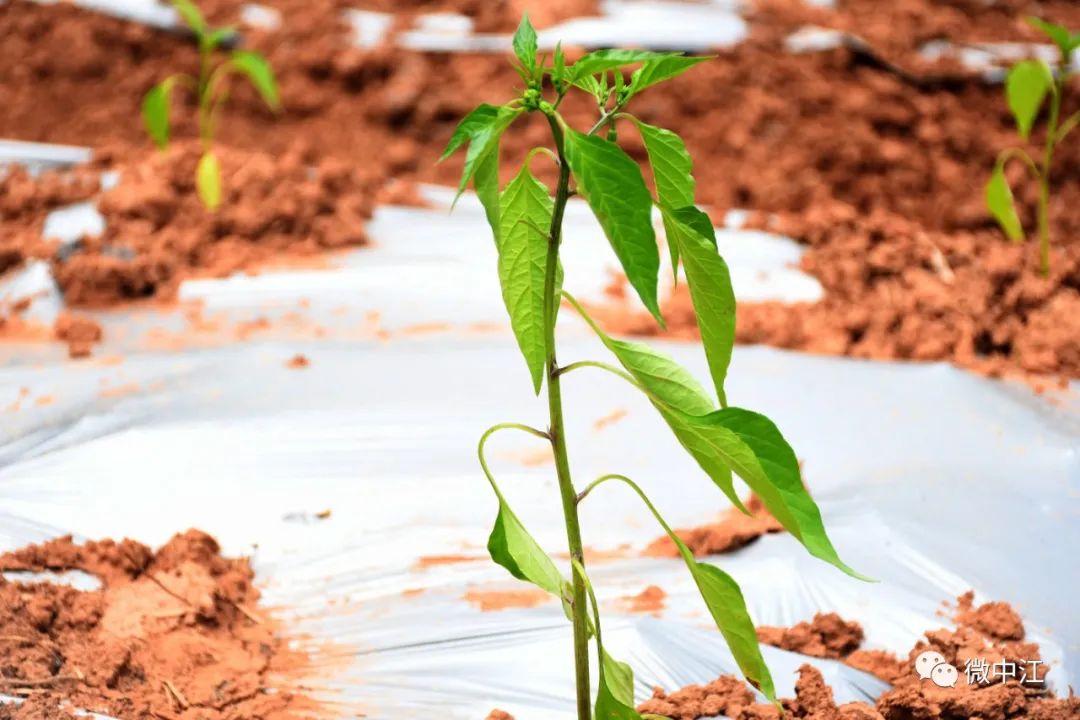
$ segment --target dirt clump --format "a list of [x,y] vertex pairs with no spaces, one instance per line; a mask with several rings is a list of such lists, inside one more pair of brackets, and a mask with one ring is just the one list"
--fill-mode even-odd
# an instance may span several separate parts
[[823,658],[841,659],[858,649],[864,637],[863,629],[858,623],[846,621],[835,613],[817,613],[810,622],[801,622],[789,628],[762,626],[757,629],[759,642],[813,657]]
[[[732,552],[749,544],[763,535],[782,531],[782,526],[768,511],[757,495],[751,495],[744,505],[752,512],[749,516],[734,508],[725,510],[719,522],[690,529],[677,529],[676,534],[690,549],[697,556],[702,556]],[[654,557],[679,557],[678,549],[670,537],[664,535],[654,541],[645,549],[644,555]]]
[[120,184],[103,194],[98,203],[107,225],[101,237],[84,237],[73,252],[53,260],[54,273],[69,306],[98,306],[142,298],[171,299],[182,279],[193,276],[219,277],[256,267],[282,255],[310,255],[366,243],[363,225],[372,214],[374,189],[369,178],[360,171],[330,159],[321,160],[313,173],[303,153],[279,155],[217,148],[222,167],[224,194],[221,208],[208,213],[195,194],[194,174],[200,151],[196,144],[176,143],[164,153],[151,152],[123,167]]
[[35,572],[83,570],[101,581],[100,589],[86,591],[48,582],[0,581],[0,690],[30,699],[12,715],[20,719],[66,717],[57,708],[75,707],[117,717],[137,719],[195,717],[210,720],[243,717],[289,720],[316,706],[295,689],[308,664],[305,655],[290,649],[270,618],[257,608],[258,593],[252,585],[253,573],[246,559],[222,558],[217,542],[205,533],[193,530],[177,535],[156,552],[132,540],[90,542],[78,545],[69,536],[0,555],[0,570]]
[[290,369],[304,369],[310,366],[310,360],[304,354],[296,354],[286,362],[286,367]]
[[101,341],[103,336],[103,331],[100,325],[90,317],[69,312],[62,312],[54,322],[53,331],[57,340],[67,343],[69,356],[73,359],[84,358],[90,356],[93,345]]
[[[1024,641],[1023,625],[1015,611],[1005,603],[993,602],[973,607],[973,592],[960,596],[955,614],[956,630],[928,630],[903,661],[881,651],[856,650],[863,634],[857,624],[846,622],[833,614],[816,616],[813,623],[802,623],[790,629],[762,628],[762,642],[790,640],[784,647],[809,655],[838,658],[855,667],[873,672],[894,685],[872,705],[859,702],[837,706],[832,692],[817,669],[809,665],[800,666],[795,698],[780,700],[788,716],[817,720],[1002,720],[1021,718],[1036,720],[1075,720],[1080,717],[1080,697],[1056,698],[1047,695],[1044,666],[1038,678],[1010,675],[969,682],[968,661],[984,660],[988,666],[1040,662],[1038,645]],[[670,694],[659,688],[637,710],[669,716],[678,720],[691,720],[723,714],[738,720],[780,720],[776,706],[758,704],[744,681],[733,676],[722,676],[708,685],[692,685]],[[926,650],[938,651],[958,672],[956,687],[939,687],[929,679],[921,680],[915,670],[915,659]],[[830,647],[828,638],[837,638]]]
[[621,598],[619,604],[621,609],[634,613],[645,613],[659,616],[664,608],[667,594],[663,589],[655,585],[650,585],[639,593]]

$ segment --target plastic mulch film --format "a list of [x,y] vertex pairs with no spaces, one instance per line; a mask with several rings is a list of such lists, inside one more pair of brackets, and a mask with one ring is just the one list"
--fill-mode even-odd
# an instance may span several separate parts
[[[382,208],[370,228],[376,246],[348,254],[331,270],[282,272],[185,283],[180,296],[202,300],[207,310],[240,319],[305,302],[306,312],[328,329],[321,337],[272,336],[162,353],[117,332],[100,353],[123,352],[123,363],[67,362],[58,350],[6,349],[0,376],[0,405],[7,407],[24,387],[54,400],[0,415],[0,548],[7,549],[66,533],[86,538],[131,536],[152,546],[191,526],[215,534],[228,554],[252,554],[264,598],[327,667],[326,698],[374,718],[481,718],[494,706],[526,719],[573,717],[569,629],[558,602],[486,612],[467,601],[470,593],[520,588],[483,550],[497,507],[476,463],[475,444],[484,428],[502,421],[545,424],[545,404],[532,395],[525,368],[502,315],[493,248],[477,203],[466,198],[456,211]],[[1034,395],[1026,386],[985,380],[944,365],[868,362],[741,347],[735,352],[728,393],[732,402],[773,416],[795,448],[836,545],[847,562],[881,582],[863,584],[810,557],[786,534],[770,535],[735,553],[711,558],[740,582],[756,623],[786,626],[828,610],[864,625],[867,647],[905,653],[926,630],[947,625],[940,604],[973,587],[979,599],[1013,602],[1052,669],[1054,690],[1065,693],[1080,662],[1080,619],[1070,603],[1079,589],[1074,552],[1080,547],[1080,411]],[[590,571],[606,613],[605,637],[613,654],[633,664],[641,698],[655,685],[673,688],[738,671],[679,560],[640,557],[661,531],[631,493],[606,485],[582,505],[585,543],[598,557]],[[617,378],[584,370],[564,379],[571,457],[578,484],[610,471],[635,478],[676,528],[708,523],[727,505],[723,496],[684,454],[650,405]],[[518,516],[563,567],[565,543],[553,470],[539,442],[506,434],[488,444],[492,468]],[[781,238],[754,238],[733,230],[722,234],[737,293],[742,297],[812,298],[814,283],[789,267],[799,250]],[[597,302],[615,260],[584,206],[574,203],[568,214],[566,287]],[[886,687],[877,679],[834,662],[810,660],[823,669],[838,701],[871,700]],[[562,360],[604,359],[604,349],[567,310],[559,318]],[[656,617],[627,614],[619,600],[650,585],[665,589],[667,607]],[[790,695],[801,656],[765,647],[781,695]],[[357,337],[334,326],[343,302],[353,317],[378,313],[384,333]],[[708,377],[703,355],[695,344],[660,344],[701,377]],[[99,316],[108,329],[158,321],[115,312]],[[303,372],[287,370],[284,361],[300,351],[311,363]],[[452,564],[423,562],[432,556],[453,556]]]

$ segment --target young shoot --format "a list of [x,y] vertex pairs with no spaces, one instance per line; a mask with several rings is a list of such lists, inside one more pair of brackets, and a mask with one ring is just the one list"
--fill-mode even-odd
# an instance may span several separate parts
[[171,75],[150,89],[144,97],[142,108],[143,119],[149,135],[156,145],[163,149],[168,145],[170,134],[170,96],[175,86],[182,86],[193,93],[197,102],[197,123],[202,152],[196,170],[196,191],[206,209],[213,210],[220,206],[222,195],[220,164],[213,150],[214,139],[220,116],[229,94],[229,81],[232,75],[241,75],[247,79],[270,108],[276,111],[280,109],[279,95],[274,75],[266,59],[260,53],[233,49],[225,59],[217,59],[217,50],[237,34],[232,27],[213,28],[208,26],[199,9],[189,0],[171,0],[174,8],[195,37],[199,53],[199,71],[197,77],[182,73]]
[[[577,719],[637,719],[631,668],[609,655],[602,642],[601,622],[584,557],[578,506],[605,485],[620,484],[636,495],[676,546],[711,615],[747,680],[775,703],[774,686],[741,591],[735,580],[714,564],[697,560],[634,480],[622,473],[606,474],[580,489],[572,480],[563,416],[561,380],[572,371],[609,371],[646,396],[683,448],[735,506],[746,512],[732,480],[737,473],[762,500],[774,517],[813,555],[856,577],[862,577],[841,561],[826,532],[819,509],[803,484],[796,455],[772,420],[756,412],[729,405],[725,384],[735,336],[735,302],[727,266],[718,251],[712,222],[696,205],[691,157],[678,134],[642,121],[627,110],[635,98],[652,86],[679,75],[710,58],[624,49],[594,51],[569,65],[560,47],[555,48],[550,64],[538,54],[536,34],[526,16],[512,40],[523,87],[519,95],[500,106],[484,104],[471,111],[456,127],[443,158],[467,146],[459,193],[471,183],[482,204],[493,235],[503,300],[534,391],[546,390],[548,414],[546,430],[516,422],[494,425],[481,436],[478,451],[481,467],[495,494],[499,508],[487,546],[492,558],[515,577],[535,585],[561,600],[573,629]],[[712,383],[709,391],[672,358],[646,345],[610,337],[563,286],[560,258],[564,212],[572,194],[583,198],[598,220],[622,268],[645,307],[662,324],[657,294],[660,255],[652,221],[653,207],[659,208],[674,267],[683,267],[701,334]],[[523,526],[489,467],[484,448],[491,436],[506,429],[528,433],[551,446],[571,559],[569,580]],[[583,318],[614,357],[616,365],[586,358],[563,364],[557,360],[555,327],[564,300]],[[543,115],[550,129],[550,145],[532,150],[524,164],[503,188],[499,183],[500,136],[529,113]],[[570,92],[584,92],[595,100],[598,119],[583,130],[572,127],[558,109]],[[639,132],[647,151],[655,196],[637,163],[617,144],[618,132]],[[550,189],[533,174],[533,164],[550,162],[557,171],[557,185]],[[594,697],[589,666],[590,641],[595,641],[598,672]]]
[[1007,148],[999,154],[985,191],[987,207],[1010,240],[1019,244],[1024,238],[1024,231],[1016,210],[1012,191],[1005,176],[1005,168],[1011,160],[1020,159],[1038,184],[1037,226],[1039,241],[1039,269],[1044,278],[1050,271],[1050,253],[1049,206],[1051,173],[1055,149],[1080,122],[1080,113],[1076,113],[1061,122],[1062,101],[1068,79],[1072,74],[1073,52],[1080,46],[1080,33],[1073,33],[1062,27],[1037,18],[1029,18],[1029,23],[1044,33],[1059,49],[1058,65],[1053,71],[1045,61],[1035,59],[1022,61],[1011,68],[1007,76],[1005,88],[1006,99],[1021,139],[1028,142],[1034,124],[1048,96],[1049,100],[1045,139],[1038,164],[1025,149],[1019,146]]

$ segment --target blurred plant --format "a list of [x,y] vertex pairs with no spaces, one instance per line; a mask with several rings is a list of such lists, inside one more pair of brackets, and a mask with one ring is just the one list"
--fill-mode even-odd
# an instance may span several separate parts
[[1013,194],[1005,175],[1006,164],[1013,159],[1021,159],[1039,185],[1037,219],[1040,248],[1040,273],[1048,277],[1050,268],[1049,253],[1049,200],[1052,163],[1055,149],[1080,122],[1080,113],[1073,114],[1062,123],[1060,115],[1066,83],[1071,74],[1073,53],[1080,45],[1080,33],[1072,33],[1063,27],[1032,17],[1028,22],[1044,33],[1059,49],[1059,61],[1055,72],[1042,60],[1025,60],[1013,66],[1007,76],[1005,88],[1006,99],[1022,140],[1027,141],[1048,93],[1050,98],[1046,132],[1041,161],[1038,165],[1022,147],[1012,147],[1000,152],[985,191],[987,207],[1011,241],[1019,243],[1024,240],[1024,231],[1016,210]]
[[[571,371],[595,367],[617,375],[648,398],[684,448],[734,505],[746,512],[733,484],[733,471],[746,481],[774,516],[809,552],[855,577],[861,577],[841,561],[825,531],[819,509],[803,485],[796,456],[773,422],[756,412],[728,406],[724,385],[734,341],[735,301],[726,264],[718,253],[712,222],[694,203],[695,188],[690,157],[680,136],[623,112],[630,101],[645,89],[680,74],[709,58],[622,49],[593,51],[569,66],[559,45],[549,65],[538,53],[537,36],[526,16],[514,36],[513,47],[525,88],[520,96],[501,106],[479,105],[459,123],[442,158],[467,145],[459,194],[472,182],[494,235],[503,300],[537,395],[546,381],[549,419],[547,430],[516,423],[496,424],[482,435],[478,450],[480,464],[498,499],[498,513],[487,545],[493,560],[515,576],[559,597],[573,626],[578,719],[588,720],[594,711],[590,694],[589,639],[595,636],[598,662],[597,718],[635,718],[632,669],[608,655],[603,645],[598,607],[585,567],[577,506],[601,484],[618,480],[637,494],[679,550],[712,616],[748,681],[775,703],[774,687],[738,584],[715,565],[697,561],[634,481],[622,474],[607,474],[578,491],[571,480],[563,418],[561,380]],[[675,360],[645,345],[618,340],[604,333],[570,294],[562,290],[563,273],[559,257],[564,213],[569,197],[576,194],[585,198],[603,229],[633,288],[658,322],[663,324],[657,297],[660,258],[652,221],[653,205],[659,207],[674,267],[683,264],[718,402]],[[494,433],[509,429],[526,432],[552,445],[571,560],[571,581],[566,579],[521,523],[497,484],[485,458],[484,445]],[[557,364],[555,329],[562,298],[575,308],[622,367],[591,360]],[[519,172],[501,190],[499,180],[499,137],[527,112],[543,114],[550,128],[553,146],[533,148]],[[595,98],[600,118],[585,133],[570,127],[557,110],[566,95],[576,88]],[[653,196],[637,163],[616,143],[618,126],[634,126],[645,143],[657,196]],[[554,196],[530,168],[541,157],[552,161],[559,174]],[[622,71],[637,65],[627,79]]]
[[197,78],[183,73],[172,75],[150,89],[144,97],[142,108],[144,122],[151,139],[161,148],[167,147],[170,135],[169,106],[172,91],[178,84],[194,92],[197,100],[197,122],[202,151],[196,170],[196,190],[205,207],[212,210],[220,205],[222,192],[219,161],[212,148],[219,118],[229,94],[228,78],[236,73],[247,78],[269,107],[276,111],[280,109],[279,95],[273,72],[265,58],[257,52],[233,49],[224,61],[215,63],[215,53],[221,45],[236,36],[236,30],[230,27],[210,28],[198,8],[189,0],[172,0],[172,4],[197,41],[199,53],[199,72]]

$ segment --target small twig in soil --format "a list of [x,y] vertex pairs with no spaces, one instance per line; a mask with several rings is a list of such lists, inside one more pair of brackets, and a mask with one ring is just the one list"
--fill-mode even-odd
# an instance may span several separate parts
[[234,601],[230,601],[242,614],[254,623],[258,625],[262,625],[262,620],[252,612],[246,608],[241,603]]
[[35,679],[7,678],[0,678],[0,687],[17,691],[26,688],[39,688],[48,687],[63,682],[82,682],[86,679],[80,675],[60,675],[47,678]]
[[163,680],[162,683],[167,696],[171,695],[171,698],[180,710],[186,710],[190,705],[190,704],[184,695],[168,680]]

